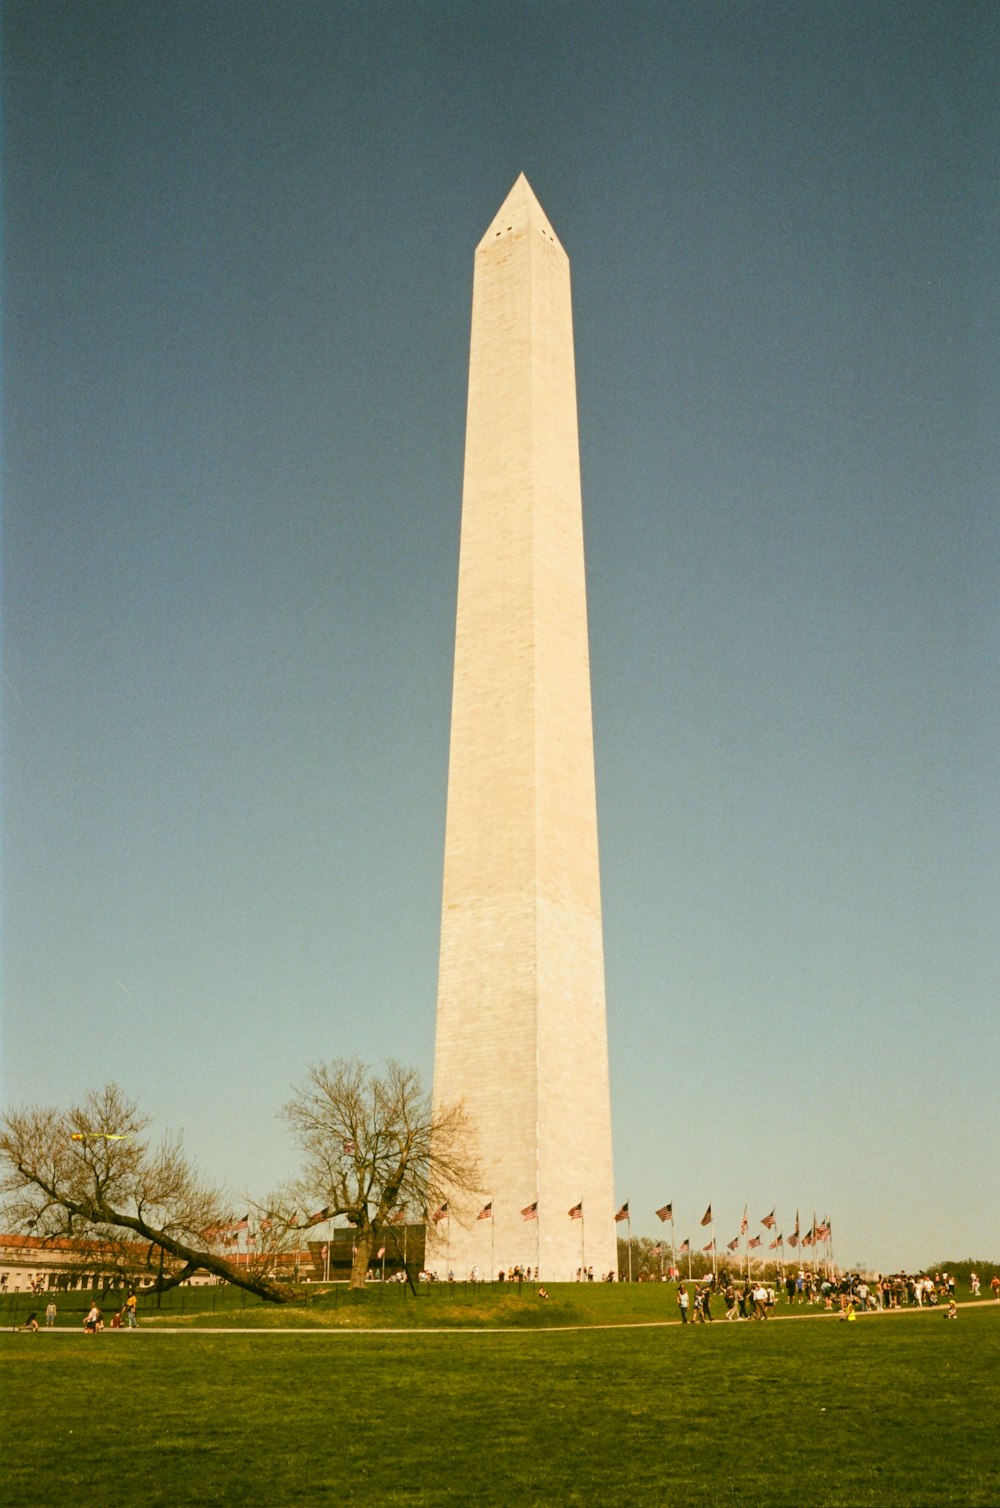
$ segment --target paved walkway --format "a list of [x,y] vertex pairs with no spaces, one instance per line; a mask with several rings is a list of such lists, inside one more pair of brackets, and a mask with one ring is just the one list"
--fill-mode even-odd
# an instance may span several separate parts
[[[136,1329],[104,1330],[103,1335],[251,1335],[328,1337],[434,1335],[438,1336],[515,1335],[549,1334],[660,1328],[681,1328],[680,1319],[543,1326],[342,1327],[326,1326],[170,1326],[147,1321]],[[933,1306],[912,1306],[900,1309],[856,1311],[857,1320],[870,1320],[876,1317],[934,1315],[944,1317],[947,1306]],[[761,1323],[814,1319],[838,1319],[840,1312],[817,1306],[802,1305],[798,1312],[774,1314]],[[38,1335],[84,1336],[83,1326],[40,1326]],[[983,1298],[959,1304],[959,1313],[974,1307],[997,1307],[997,1300]],[[33,1334],[19,1326],[10,1327],[10,1333]],[[725,1316],[717,1316],[711,1323],[726,1325]],[[695,1328],[695,1321],[690,1321],[687,1328]]]

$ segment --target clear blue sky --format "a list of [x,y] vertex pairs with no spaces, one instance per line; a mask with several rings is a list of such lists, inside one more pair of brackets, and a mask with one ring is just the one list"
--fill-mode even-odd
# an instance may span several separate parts
[[8,0],[3,12],[4,1099],[62,1104],[113,1076],[233,1194],[266,1191],[297,1166],[278,1111],[311,1062],[342,1054],[431,1068],[473,248],[521,169],[528,175],[573,266],[617,1180],[638,1232],[656,1234],[655,1206],[672,1199],[684,1237],[711,1200],[721,1243],[777,1205],[781,1226],[829,1214],[841,1262],[916,1265],[947,1255],[1000,1257],[998,1023],[998,221],[1000,11],[993,3],[495,3]]

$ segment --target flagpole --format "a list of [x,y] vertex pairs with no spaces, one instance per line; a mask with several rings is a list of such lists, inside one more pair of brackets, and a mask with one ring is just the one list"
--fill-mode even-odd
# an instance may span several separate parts
[[688,1240],[689,1276],[688,1281],[692,1281],[692,1257],[690,1245],[690,1237]]
[[536,1233],[536,1252],[535,1275],[537,1281],[542,1281],[542,1275],[540,1269],[540,1222],[537,1209],[537,1200],[536,1203],[536,1217],[535,1221]]
[[748,1225],[748,1201],[745,1201],[744,1212],[741,1222],[741,1228],[740,1235],[744,1245],[744,1253],[746,1264],[746,1281],[749,1285],[750,1277],[749,1242]]
[[490,1272],[490,1280],[492,1285],[496,1279],[495,1256],[495,1225],[493,1209],[493,1201],[491,1197],[490,1206],[491,1257]]
[[585,1282],[587,1277],[586,1270],[585,1247],[585,1220],[582,1201],[580,1214],[581,1230],[581,1282]]
[[[661,1223],[665,1223],[669,1220],[671,1228],[670,1243],[670,1264],[672,1273],[675,1263],[675,1248],[673,1205],[672,1199],[668,1204],[654,1211]],[[663,1247],[665,1243],[659,1243],[660,1264],[660,1278],[663,1279]]]
[[[812,1229],[813,1239],[813,1244],[814,1252],[819,1244],[817,1240],[817,1220],[814,1206]],[[823,1259],[820,1252],[819,1257],[819,1261],[813,1264],[819,1269],[820,1276],[822,1274]]]
[[[776,1247],[776,1255],[775,1259],[776,1267],[776,1277],[779,1282],[783,1282],[783,1271],[779,1266],[779,1260]],[[772,1213],[776,1213],[776,1203],[772,1203]],[[778,1225],[775,1217],[775,1224],[773,1228],[777,1231]]]
[[713,1276],[713,1280],[717,1278],[717,1247],[714,1229],[714,1213],[711,1224],[712,1256]]
[[626,1218],[628,1237],[628,1262],[629,1284],[633,1282],[632,1242],[630,1213],[628,1213]]

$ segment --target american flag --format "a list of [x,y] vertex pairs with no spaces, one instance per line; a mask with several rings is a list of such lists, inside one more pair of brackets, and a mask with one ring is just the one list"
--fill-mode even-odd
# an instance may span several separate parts
[[707,1253],[713,1251],[715,1247],[715,1242],[714,1237],[709,1243],[702,1248],[703,1252]]
[[406,1211],[405,1207],[400,1207],[389,1216],[390,1223],[395,1224],[403,1224],[406,1220]]
[[763,1217],[760,1223],[768,1229],[773,1229],[776,1223],[775,1212],[774,1207],[767,1217]]
[[748,1207],[745,1205],[740,1228],[740,1236],[746,1235],[748,1228]]
[[748,1249],[752,1249],[759,1248],[762,1243],[762,1238],[759,1236],[755,1236],[748,1241]]
[[431,1217],[433,1223],[440,1223],[440,1221],[448,1217],[448,1205],[447,1202],[438,1207],[432,1214]]
[[709,1225],[712,1221],[712,1207],[710,1203],[700,1222],[702,1226]]
[[690,1250],[690,1243],[689,1239],[685,1239],[677,1250],[679,1255],[687,1254]]
[[309,1216],[308,1224],[314,1224],[321,1223],[330,1218],[332,1212],[330,1207],[325,1207]]
[[573,1207],[568,1211],[568,1215],[571,1220],[582,1220],[582,1201]]
[[739,1243],[739,1236],[727,1244],[727,1250],[731,1252],[737,1250]]
[[768,1250],[775,1250],[779,1245],[782,1239],[780,1235],[770,1242]]
[[673,1217],[672,1212],[672,1203],[669,1203],[654,1212],[661,1221],[661,1222],[672,1221]]
[[537,1213],[538,1205],[536,1201],[521,1210],[522,1217],[526,1220],[532,1220],[537,1219]]
[[492,1219],[492,1201],[489,1201],[478,1214],[477,1219],[478,1220]]
[[629,1205],[627,1200],[620,1208],[614,1217],[616,1222],[620,1222],[629,1218]]
[[378,1259],[384,1258],[386,1249],[384,1246],[378,1249],[377,1254]]

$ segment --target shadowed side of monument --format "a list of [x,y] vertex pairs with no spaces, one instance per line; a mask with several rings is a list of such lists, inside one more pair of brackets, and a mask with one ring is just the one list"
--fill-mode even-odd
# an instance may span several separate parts
[[[463,1099],[476,1132],[490,1219],[456,1208],[430,1233],[429,1266],[461,1276],[521,1264],[551,1281],[568,1280],[582,1264],[600,1273],[616,1268],[604,974],[569,261],[524,175],[520,176],[476,250],[446,832],[434,1095],[437,1105]],[[569,1217],[582,1204],[582,1221]]]

